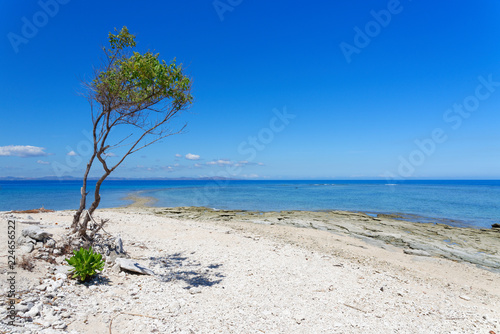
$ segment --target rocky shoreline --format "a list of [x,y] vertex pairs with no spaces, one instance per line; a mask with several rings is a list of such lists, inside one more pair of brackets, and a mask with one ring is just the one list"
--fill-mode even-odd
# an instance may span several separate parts
[[272,225],[283,225],[296,227],[317,229],[359,238],[370,244],[384,248],[387,244],[403,248],[405,253],[412,255],[440,257],[452,260],[471,263],[500,273],[500,229],[496,228],[488,229],[481,229],[454,227],[443,224],[419,223],[404,221],[390,215],[379,215],[375,217],[367,214],[343,211],[294,211],[266,212],[235,210],[216,210],[204,207],[179,207],[177,208],[158,208],[153,212],[173,218],[207,221],[233,221]]

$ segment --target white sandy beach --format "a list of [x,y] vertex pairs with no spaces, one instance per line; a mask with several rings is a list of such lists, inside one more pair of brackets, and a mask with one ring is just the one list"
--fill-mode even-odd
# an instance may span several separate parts
[[[21,292],[18,302],[22,310],[39,306],[40,313],[17,326],[0,325],[0,332],[71,333],[500,333],[500,274],[471,264],[430,256],[406,255],[402,249],[388,244],[371,243],[342,233],[282,225],[267,225],[235,220],[179,219],[156,214],[157,208],[122,208],[97,211],[97,217],[110,219],[104,230],[115,236],[120,235],[128,256],[154,271],[155,275],[140,275],[112,270],[112,263],[107,265],[94,284],[80,284],[53,274],[55,266],[61,264],[64,257],[56,257],[57,265],[34,259],[36,266],[32,273],[18,268],[16,278],[17,290]],[[72,211],[35,214],[2,214],[2,227],[6,231],[7,218],[40,222],[40,227],[54,234],[56,242],[71,223]],[[6,232],[0,238],[2,246],[1,277],[6,277]],[[2,320],[6,318],[6,278],[2,278]],[[19,236],[27,224],[18,223],[16,229]]]

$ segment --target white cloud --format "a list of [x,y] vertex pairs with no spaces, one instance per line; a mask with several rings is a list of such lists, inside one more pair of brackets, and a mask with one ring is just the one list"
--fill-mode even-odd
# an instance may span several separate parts
[[44,156],[48,155],[45,151],[44,153],[45,148],[33,146],[13,145],[7,146],[0,146],[0,156],[8,156],[29,157]]
[[49,165],[50,163],[45,161],[39,160],[36,162],[39,164],[45,165]]
[[117,155],[115,153],[111,152],[109,153],[105,153],[104,155],[108,157],[116,157]]
[[69,152],[68,151],[67,156],[77,156],[78,154],[74,151],[73,150]]
[[199,160],[200,158],[200,156],[195,154],[193,154],[189,153],[185,155],[185,158],[189,160]]
[[175,157],[179,158],[183,156],[180,154],[175,154]]
[[263,166],[264,164],[260,162],[256,163],[254,162],[250,162],[246,160],[242,160],[244,161],[240,161],[234,165],[237,167],[248,166],[246,165],[250,166],[254,165]]
[[241,176],[241,177],[246,178],[257,178],[260,176],[256,174],[244,174],[242,175]]
[[168,172],[173,172],[174,170],[175,169],[171,166],[165,166],[161,167],[162,170],[166,170]]
[[212,161],[206,163],[206,165],[216,165],[221,166],[228,165],[232,165],[233,163],[232,161],[224,159],[221,159]]

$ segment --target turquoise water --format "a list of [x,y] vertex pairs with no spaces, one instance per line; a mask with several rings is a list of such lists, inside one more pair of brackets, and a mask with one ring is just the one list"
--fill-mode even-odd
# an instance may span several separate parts
[[[401,213],[408,219],[424,222],[443,222],[447,224],[459,226],[489,227],[494,223],[500,222],[500,181],[407,181],[391,185],[383,181],[161,181],[131,180],[121,181],[109,180],[104,183],[101,193],[101,208],[122,206],[128,204],[123,198],[132,193],[139,196],[150,196],[158,199],[154,206],[165,207],[188,206],[205,206],[218,209],[235,209],[269,211],[292,210],[338,210],[361,211],[371,213]],[[0,211],[28,209],[43,207],[56,210],[67,209],[75,209],[79,203],[80,181],[0,181]]]

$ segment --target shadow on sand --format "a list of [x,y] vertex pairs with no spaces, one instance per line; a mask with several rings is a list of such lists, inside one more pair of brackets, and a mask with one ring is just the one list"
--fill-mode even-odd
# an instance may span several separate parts
[[187,285],[184,289],[189,289],[202,286],[207,287],[220,283],[225,276],[218,271],[217,271],[223,264],[211,264],[205,267],[202,266],[199,262],[191,260],[186,256],[181,253],[177,253],[162,257],[150,257],[150,267],[159,267],[162,273],[157,275],[161,282],[182,281]]

